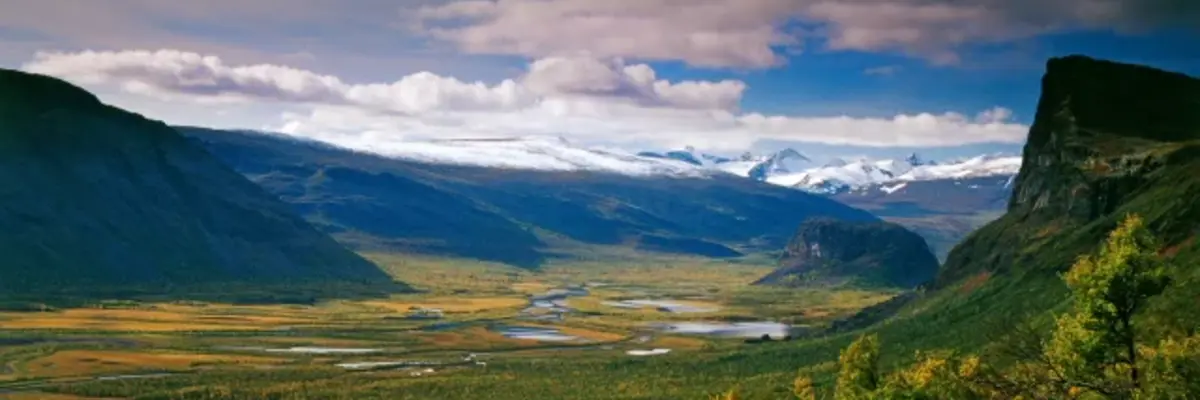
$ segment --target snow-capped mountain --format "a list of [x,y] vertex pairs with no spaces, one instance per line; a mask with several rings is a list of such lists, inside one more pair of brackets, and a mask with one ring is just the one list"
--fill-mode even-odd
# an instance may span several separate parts
[[522,137],[478,139],[452,139],[402,142],[383,148],[373,146],[349,149],[395,158],[428,163],[510,169],[554,171],[592,171],[634,176],[677,176],[700,177],[719,172],[706,167],[727,159],[696,155],[694,159],[689,151],[670,152],[668,156],[654,157],[629,153],[618,149],[598,148],[578,146],[560,137],[524,136]]
[[874,186],[883,188],[892,187],[899,183],[916,181],[953,180],[981,177],[1016,175],[1020,167],[1022,158],[996,155],[980,156],[953,163],[941,164],[923,161],[914,154],[903,159],[868,160],[849,161],[838,159],[815,168],[811,168],[793,173],[770,174],[764,180],[770,183],[827,194],[834,194]]
[[736,157],[726,157],[705,153],[691,147],[680,150],[633,153],[618,149],[579,146],[562,138],[528,136],[496,139],[465,139],[412,141],[381,148],[354,148],[350,149],[421,162],[512,169],[559,171],[592,171],[634,176],[659,176],[702,177],[725,173],[782,186],[830,195],[873,187],[892,187],[902,182],[1014,175],[1020,167],[1021,157],[987,155],[941,164],[923,159],[915,154],[899,159],[832,159],[824,163],[816,163],[811,156],[790,148],[759,156],[749,153]]
[[663,153],[649,152],[640,152],[635,155],[642,157],[656,159],[663,159],[679,161],[702,167],[709,167],[734,161],[728,158],[697,152],[695,148],[690,146],[682,150],[667,151]]

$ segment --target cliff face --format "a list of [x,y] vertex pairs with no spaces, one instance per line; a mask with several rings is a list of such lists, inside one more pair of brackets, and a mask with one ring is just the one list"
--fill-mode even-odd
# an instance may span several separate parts
[[57,292],[78,293],[127,289],[158,294],[188,286],[240,282],[257,284],[362,283],[390,286],[391,280],[373,264],[345,249],[289,211],[287,206],[163,124],[103,104],[86,91],[54,78],[0,69],[0,228],[0,292],[7,295],[25,293],[50,296]]
[[1184,75],[1143,67],[1073,56],[1050,60],[1042,84],[1042,94],[1023,154],[1024,164],[1015,184],[1010,210],[1032,209],[1039,212],[1063,213],[1077,219],[1092,219],[1110,212],[1122,202],[1122,196],[1133,192],[1148,173],[1162,166],[1162,152],[1151,151],[1156,146],[1200,139],[1200,81]]
[[1200,194],[1198,170],[1200,157],[1200,80],[1183,75],[1145,67],[1072,56],[1049,60],[1042,82],[1042,93],[1025,148],[1022,168],[1015,182],[1007,215],[975,232],[952,251],[936,282],[946,284],[982,271],[1001,271],[1015,268],[1059,270],[1067,267],[1076,255],[1089,250],[1118,219],[1131,212],[1142,214],[1168,243],[1178,243],[1194,235],[1200,216],[1194,203]]
[[885,222],[856,222],[817,218],[804,222],[795,236],[786,248],[780,262],[780,268],[758,281],[759,284],[787,284],[855,282],[864,284],[910,288],[927,281],[933,277],[938,267],[938,262],[922,237],[896,224]]

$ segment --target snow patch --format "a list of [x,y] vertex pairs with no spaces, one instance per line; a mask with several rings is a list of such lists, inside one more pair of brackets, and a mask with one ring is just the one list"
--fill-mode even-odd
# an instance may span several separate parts
[[891,194],[907,186],[908,182],[904,182],[891,186],[884,186],[879,189],[887,194]]

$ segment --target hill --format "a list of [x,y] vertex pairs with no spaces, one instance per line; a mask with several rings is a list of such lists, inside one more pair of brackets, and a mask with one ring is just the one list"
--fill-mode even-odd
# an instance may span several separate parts
[[855,222],[816,218],[803,223],[781,257],[780,268],[758,281],[757,284],[800,284],[808,282],[829,283],[853,282],[862,284],[912,288],[931,279],[937,271],[938,261],[931,252],[922,237],[896,224],[885,222]]
[[708,172],[680,161],[621,155],[577,148],[563,141],[520,138],[510,140],[454,141],[415,144],[390,158],[272,134],[178,128],[233,167],[289,203],[315,225],[355,248],[467,257],[527,267],[539,266],[550,256],[585,256],[593,251],[633,250],[725,258],[753,252],[778,251],[786,244],[801,221],[816,215],[863,222],[877,220],[870,214],[823,197],[717,172]]
[[1195,238],[1200,229],[1200,177],[1194,172],[1200,170],[1200,79],[1141,66],[1070,56],[1049,60],[1042,82],[1042,93],[1006,214],[971,234],[952,250],[933,281],[916,294],[870,308],[840,325],[842,329],[858,329],[888,318],[870,328],[887,340],[911,348],[936,348],[979,349],[1009,332],[1012,326],[1026,322],[1042,327],[1053,322],[1046,312],[1067,308],[1068,292],[1060,276],[1081,256],[1092,252],[1127,215],[1139,214],[1164,246],[1161,253],[1171,261],[1168,274],[1174,282],[1143,317],[1152,320],[1155,332],[1194,332],[1200,313],[1193,305],[1200,294],[1200,245]]
[[1200,221],[1200,209],[1192,200],[1200,197],[1200,180],[1195,173],[1200,167],[1200,79],[1144,67],[1074,56],[1050,60],[1042,84],[1042,94],[1024,151],[1023,167],[1016,179],[1006,215],[967,238],[951,254],[938,279],[940,286],[982,272],[1022,272],[1013,270],[1063,271],[1077,255],[1089,250],[1128,213],[1142,214],[1156,233],[1179,251],[1191,249]]
[[939,259],[944,260],[951,249],[973,231],[998,217],[1004,213],[1012,193],[1012,185],[1015,175],[985,177],[975,177],[959,179],[943,179],[871,185],[831,195],[834,199],[851,206],[869,211],[885,220],[899,224],[923,236]]
[[106,105],[82,89],[54,78],[0,69],[0,226],[5,227],[0,234],[0,290],[8,296],[52,297],[69,293],[126,293],[163,294],[191,289],[230,292],[234,283],[287,287],[346,284],[401,289],[373,264],[346,249],[299,218],[283,204],[162,123]]

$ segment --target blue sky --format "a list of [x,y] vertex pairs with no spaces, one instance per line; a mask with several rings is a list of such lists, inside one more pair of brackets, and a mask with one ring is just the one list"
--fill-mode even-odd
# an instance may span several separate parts
[[1018,153],[1037,101],[1041,72],[1048,57],[1077,53],[1200,75],[1200,3],[1165,0],[613,0],[514,0],[484,1],[362,0],[348,3],[330,0],[216,0],[186,5],[152,1],[0,0],[0,66],[56,75],[95,91],[105,101],[175,123],[231,128],[270,129],[357,147],[443,137],[555,135],[583,144],[659,150],[689,145],[723,154],[794,147],[817,156],[893,157],[917,151],[933,159],[999,152]]

